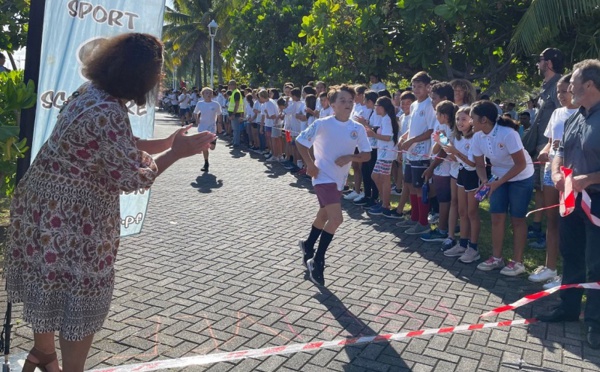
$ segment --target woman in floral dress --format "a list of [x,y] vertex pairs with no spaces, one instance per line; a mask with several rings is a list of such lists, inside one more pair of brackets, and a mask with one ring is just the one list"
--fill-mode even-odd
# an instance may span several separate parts
[[119,244],[120,224],[119,193],[149,188],[158,175],[177,160],[206,150],[215,136],[207,132],[186,136],[184,127],[165,139],[142,141],[133,136],[125,103],[132,100],[141,105],[146,104],[146,97],[160,81],[163,48],[159,40],[150,35],[131,33],[111,38],[99,47],[85,65],[83,72],[90,81],[81,86],[63,107],[53,132],[18,185],[11,206],[11,221],[6,254],[6,274],[9,302],[23,302],[23,318],[33,326],[34,346],[22,371],[32,371],[37,367],[49,371],[59,371],[54,342],[55,332],[59,332],[64,371],[82,371],[95,333],[100,330],[109,310],[114,284],[114,265]]

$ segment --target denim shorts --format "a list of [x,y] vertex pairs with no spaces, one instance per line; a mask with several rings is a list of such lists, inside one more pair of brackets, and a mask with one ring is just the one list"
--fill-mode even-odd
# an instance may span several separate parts
[[490,213],[510,213],[511,217],[518,218],[525,218],[533,192],[534,182],[534,175],[526,179],[518,181],[504,183],[494,191],[490,198]]

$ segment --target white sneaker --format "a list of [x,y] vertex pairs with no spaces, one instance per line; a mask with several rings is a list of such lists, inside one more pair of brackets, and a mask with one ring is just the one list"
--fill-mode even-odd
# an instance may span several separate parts
[[272,156],[268,158],[264,161],[267,162],[279,162],[279,161],[278,157],[274,156]]
[[358,197],[360,196],[360,194],[353,190],[353,191],[346,195],[344,197],[345,200],[353,200]]
[[444,256],[449,257],[458,257],[462,256],[467,249],[463,247],[458,243],[451,248],[443,252]]
[[462,256],[460,256],[458,260],[463,263],[467,263],[466,264],[474,262],[480,259],[480,255],[478,251],[470,247],[469,246],[465,252],[464,252]]
[[544,266],[539,266],[528,278],[528,280],[534,282],[546,282],[556,277],[557,276],[557,272],[556,270],[552,270]]
[[487,260],[479,264],[477,267],[478,270],[487,271],[491,271],[496,269],[500,269],[504,267],[504,262],[502,258],[496,258],[492,256]]
[[546,290],[559,286],[562,284],[562,276],[559,275],[555,277],[542,286]]
[[526,272],[524,265],[522,263],[513,261],[511,260],[500,272],[502,275],[514,277],[522,274]]

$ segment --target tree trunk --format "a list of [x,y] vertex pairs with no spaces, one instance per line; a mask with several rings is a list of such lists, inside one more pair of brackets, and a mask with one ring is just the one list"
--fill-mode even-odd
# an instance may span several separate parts
[[17,70],[17,67],[14,59],[12,53],[7,52],[7,54],[8,56],[13,70]]

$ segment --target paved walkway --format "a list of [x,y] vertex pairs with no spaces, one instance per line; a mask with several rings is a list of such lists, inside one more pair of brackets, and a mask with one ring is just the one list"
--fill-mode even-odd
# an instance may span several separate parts
[[[279,166],[266,164],[257,155],[231,149],[221,140],[212,154],[210,173],[201,174],[202,156],[182,160],[164,173],[154,185],[143,234],[122,240],[117,267],[117,281],[112,308],[103,330],[96,337],[87,365],[89,369],[196,355],[420,329],[479,322],[478,314],[542,289],[523,278],[507,278],[475,271],[475,266],[444,258],[436,246],[405,235],[390,221],[382,218],[372,219],[355,206],[345,205],[345,220],[329,249],[326,272],[327,289],[318,289],[306,278],[296,240],[306,236],[318,204],[307,179],[296,179]],[[375,343],[287,355],[187,367],[184,371],[434,371],[490,371],[519,369],[533,371],[597,371],[600,367],[600,355],[583,344],[583,325],[576,323],[552,325],[538,324]],[[13,352],[17,355],[31,348],[31,330],[21,322],[14,327]],[[555,300],[555,296],[498,317],[502,320],[528,318]],[[178,127],[173,119],[158,113],[157,136],[166,136]],[[21,308],[17,305],[14,324],[19,321]],[[6,297],[2,293],[0,309],[4,312]]]

